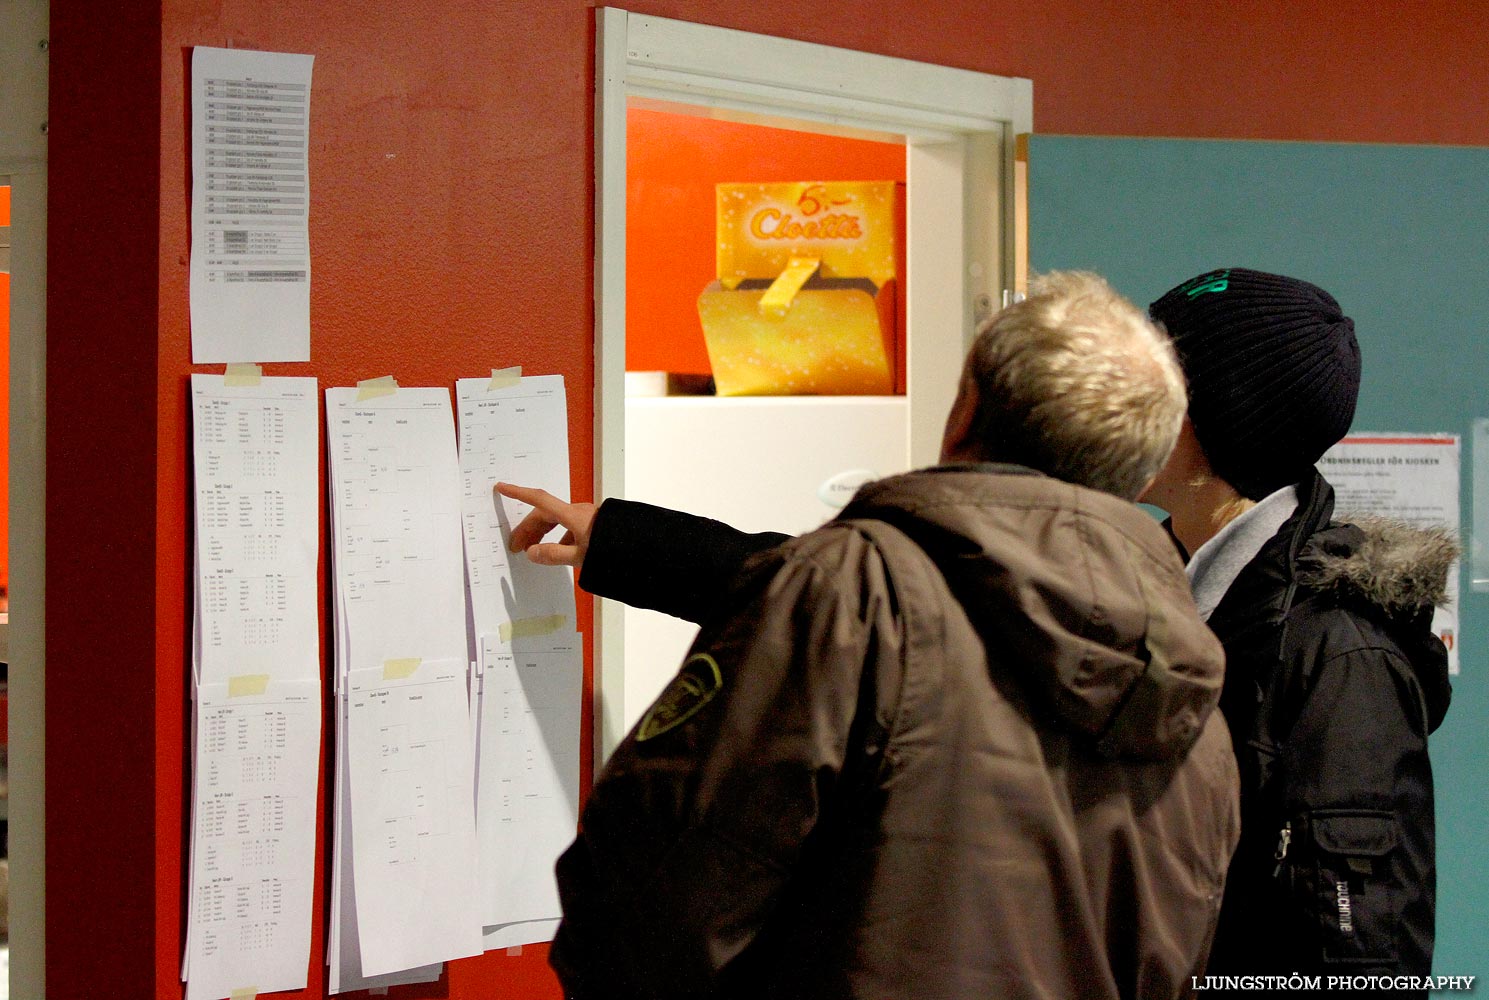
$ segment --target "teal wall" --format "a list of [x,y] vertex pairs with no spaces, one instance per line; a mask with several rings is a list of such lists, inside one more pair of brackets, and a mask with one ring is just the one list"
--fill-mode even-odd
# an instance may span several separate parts
[[[1100,273],[1142,306],[1180,281],[1209,269],[1240,266],[1303,277],[1331,291],[1355,321],[1364,363],[1362,391],[1354,425],[1359,430],[1455,433],[1463,442],[1461,511],[1465,545],[1471,512],[1472,420],[1489,416],[1489,148],[1084,138],[1033,136],[1029,156],[1030,262],[1035,270],[1082,268]],[[1431,745],[1437,789],[1439,906],[1435,971],[1442,975],[1489,975],[1489,594],[1471,592],[1467,570],[1460,577],[1461,674],[1454,679],[1453,706]]]

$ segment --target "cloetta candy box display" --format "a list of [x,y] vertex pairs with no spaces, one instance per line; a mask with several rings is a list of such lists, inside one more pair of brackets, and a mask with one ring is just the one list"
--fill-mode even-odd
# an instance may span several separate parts
[[810,182],[717,185],[717,279],[699,296],[698,309],[718,395],[807,394],[891,394],[894,390],[896,213],[897,183],[889,182]]

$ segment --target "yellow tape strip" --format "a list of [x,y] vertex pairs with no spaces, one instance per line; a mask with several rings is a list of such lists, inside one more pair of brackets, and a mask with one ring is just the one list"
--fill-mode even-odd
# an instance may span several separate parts
[[766,291],[759,301],[758,308],[761,314],[783,316],[787,313],[797,293],[817,269],[820,263],[820,258],[810,257],[791,257],[787,266]]
[[522,376],[522,366],[513,366],[508,368],[498,369],[492,369],[492,377],[486,391],[491,391],[509,387],[519,384]]
[[421,658],[402,658],[385,660],[383,679],[388,680],[406,679],[414,674],[422,662]]
[[396,394],[399,387],[394,377],[390,375],[372,379],[359,381],[357,385],[358,389],[357,402],[383,396]]
[[228,387],[243,386],[259,386],[262,380],[262,366],[255,363],[228,363],[226,367],[224,378],[224,386]]
[[246,987],[231,990],[230,996],[230,1000],[254,1000],[258,995],[258,987]]
[[260,695],[265,693],[271,676],[267,674],[253,674],[251,675],[239,675],[230,677],[228,684],[228,697],[234,697]]
[[555,615],[516,620],[509,623],[502,623],[499,627],[499,637],[502,642],[507,642],[515,638],[520,638],[547,635],[557,631],[564,626],[567,620],[565,615]]

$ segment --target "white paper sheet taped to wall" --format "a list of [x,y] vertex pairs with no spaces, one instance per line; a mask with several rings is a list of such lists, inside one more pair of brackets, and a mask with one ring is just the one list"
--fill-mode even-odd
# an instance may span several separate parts
[[225,375],[193,374],[191,381],[193,414],[194,542],[192,785],[187,927],[182,966],[188,1000],[219,1000],[249,983],[260,994],[306,987],[311,934],[321,722],[321,680],[318,606],[318,389],[314,378],[263,378],[260,372],[239,370]]
[[192,51],[191,83],[192,131],[192,253],[190,265],[190,304],[193,363],[201,363],[310,360],[309,134],[312,56],[197,46]]
[[[1355,431],[1327,451],[1317,466],[1335,490],[1335,518],[1345,519],[1352,514],[1382,516],[1424,527],[1446,527],[1458,536],[1461,532],[1459,493],[1460,479],[1460,438],[1452,434],[1395,433]],[[1459,674],[1459,564],[1455,562],[1448,575],[1448,602],[1435,610],[1432,627],[1447,649],[1450,674]]]

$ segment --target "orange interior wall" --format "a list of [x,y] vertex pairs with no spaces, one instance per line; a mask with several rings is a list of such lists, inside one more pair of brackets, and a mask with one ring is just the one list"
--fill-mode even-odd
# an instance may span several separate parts
[[[170,0],[148,5],[51,5],[48,245],[47,634],[47,965],[51,996],[180,996],[186,826],[190,540],[188,380],[190,365],[186,270],[190,256],[187,75],[189,47],[200,44],[316,54],[311,130],[312,361],[265,366],[268,375],[316,375],[326,387],[391,373],[404,384],[441,384],[508,364],[568,378],[574,494],[590,497],[593,454],[594,0],[282,3],[277,0]],[[848,14],[837,0],[635,0],[633,11],[1034,80],[1034,123],[1048,133],[1489,145],[1481,90],[1463,82],[1489,78],[1489,23],[1476,0],[1407,5],[1319,0],[1263,0],[1227,7],[1113,0],[864,0]],[[392,994],[470,1000],[557,997],[541,948],[453,963],[442,983]],[[323,997],[324,885],[317,886],[310,989],[289,998]],[[591,629],[589,601],[581,602],[581,627]],[[689,300],[707,276],[687,277]]]
[[[708,374],[710,367],[696,307],[698,295],[715,277],[716,183],[865,180],[905,181],[905,151],[901,145],[830,136],[633,108],[627,118],[626,369]],[[902,238],[897,301],[903,314],[904,267]]]

